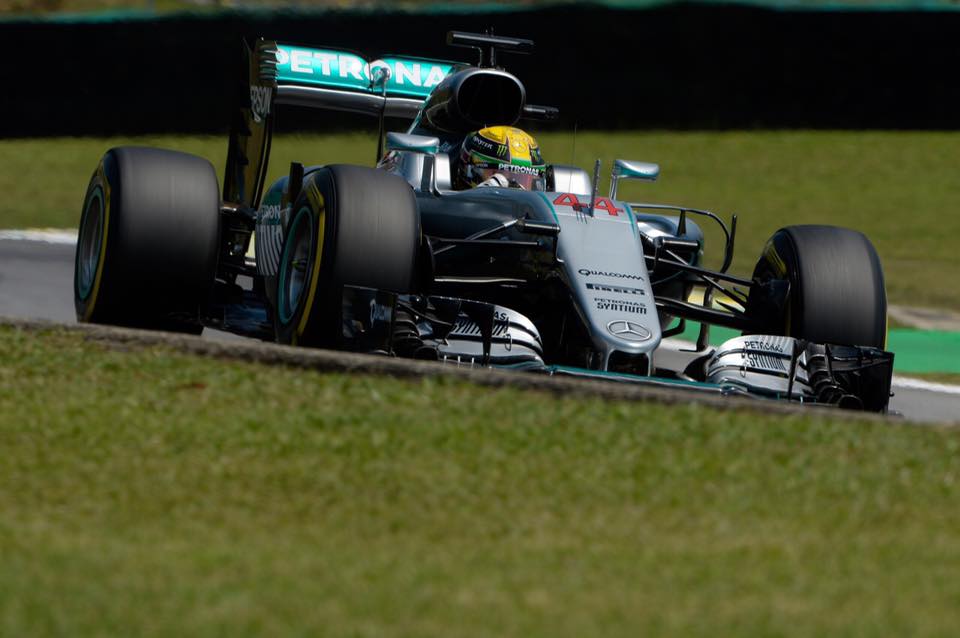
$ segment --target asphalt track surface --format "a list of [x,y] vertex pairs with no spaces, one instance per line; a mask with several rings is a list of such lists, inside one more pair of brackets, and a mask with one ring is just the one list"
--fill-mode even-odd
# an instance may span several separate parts
[[[0,317],[42,320],[70,324],[76,324],[72,288],[74,246],[64,242],[54,243],[33,240],[0,238]],[[890,407],[911,421],[931,423],[960,422],[960,389],[950,386],[939,387],[935,384],[918,384],[922,387],[909,387],[911,381],[895,377],[894,395]],[[386,357],[314,352],[300,356],[303,366],[324,369],[357,370],[411,375],[430,374],[442,367],[454,371],[454,367],[423,364],[407,367],[409,363],[395,360],[386,365]],[[274,351],[296,358],[288,349],[255,347],[259,342],[216,331],[205,330],[203,340],[185,340],[185,349],[221,356],[231,356],[231,348],[237,351],[235,358],[252,358],[271,361]],[[543,376],[524,373],[505,372],[501,374],[471,374],[468,378],[495,385],[507,384],[556,389],[532,381]],[[627,385],[566,379],[560,384],[566,388],[577,387],[592,393],[609,394],[603,387]],[[681,403],[693,398],[688,392],[658,391],[651,393],[637,393],[637,397]],[[635,393],[621,390],[610,394],[627,398]],[[139,336],[134,338],[148,343],[151,338]],[[778,403],[750,401],[763,406]]]

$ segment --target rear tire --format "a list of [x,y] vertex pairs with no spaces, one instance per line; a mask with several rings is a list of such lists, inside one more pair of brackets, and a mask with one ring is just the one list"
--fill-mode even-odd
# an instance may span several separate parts
[[215,278],[219,243],[220,199],[216,173],[208,160],[178,152],[140,147],[113,148],[105,154],[90,180],[82,211],[75,263],[74,296],[78,321],[194,333],[201,333],[200,308],[208,298]]
[[417,257],[421,240],[419,214],[415,195],[406,180],[380,170],[348,165],[331,165],[309,174],[293,207],[282,250],[277,281],[275,331],[278,342],[308,346],[335,346],[341,338],[341,310],[343,285],[353,285],[400,293],[414,292],[417,279]]
[[754,272],[754,279],[787,279],[790,283],[790,292],[784,317],[768,318],[769,325],[782,328],[777,333],[819,343],[885,347],[887,304],[882,267],[877,252],[867,237],[860,232],[838,227],[815,225],[788,226],[777,231],[768,242]]

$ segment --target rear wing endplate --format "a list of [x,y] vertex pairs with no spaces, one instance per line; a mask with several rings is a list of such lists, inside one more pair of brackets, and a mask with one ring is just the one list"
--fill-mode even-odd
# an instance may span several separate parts
[[227,161],[223,183],[223,200],[228,203],[248,208],[256,208],[259,204],[265,178],[273,125],[273,108],[277,87],[276,43],[260,39],[256,41],[252,49],[246,42],[242,42],[242,56],[243,62],[237,82],[234,110],[230,127]]
[[288,104],[328,110],[346,111],[381,117],[415,118],[427,96],[450,73],[463,67],[462,63],[390,54],[371,61],[351,51],[311,48],[258,39],[252,47],[244,41],[242,49],[243,62],[231,125],[227,162],[223,185],[224,202],[252,209],[259,206],[265,180],[276,104]]

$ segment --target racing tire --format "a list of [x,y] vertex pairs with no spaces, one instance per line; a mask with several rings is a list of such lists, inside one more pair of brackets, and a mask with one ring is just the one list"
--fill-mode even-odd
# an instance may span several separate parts
[[820,225],[803,225],[781,228],[768,241],[754,272],[754,280],[787,279],[791,286],[783,317],[774,318],[766,323],[781,328],[777,333],[818,343],[869,346],[883,349],[886,343],[887,321],[887,302],[882,268],[878,254],[869,239],[860,232],[844,228]]
[[280,257],[274,318],[276,338],[281,343],[314,347],[335,346],[341,340],[342,292],[344,285],[360,286],[398,293],[414,293],[417,283],[417,261],[421,240],[420,218],[415,196],[409,184],[401,178],[381,170],[349,165],[330,165],[309,174],[293,206]]
[[220,197],[216,173],[208,160],[175,151],[140,147],[118,147],[110,150],[104,155],[90,180],[82,209],[75,262],[74,297],[78,321],[199,334],[203,328],[200,322],[200,309],[209,297],[215,280],[220,236]]

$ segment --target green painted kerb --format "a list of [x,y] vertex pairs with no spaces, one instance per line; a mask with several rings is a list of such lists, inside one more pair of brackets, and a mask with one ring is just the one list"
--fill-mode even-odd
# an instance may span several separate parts
[[370,61],[350,52],[278,45],[277,61],[278,82],[283,83],[303,84],[380,94],[382,86],[373,87],[371,81],[371,71],[379,67],[388,68],[391,73],[386,85],[387,96],[424,98],[452,71],[454,64],[449,62],[410,57],[387,56],[381,59]]
[[960,373],[960,333],[950,332],[926,331],[911,329],[895,329],[889,331],[887,349],[895,353],[894,367],[897,372],[929,372]]
[[[888,334],[887,349],[895,354],[894,368],[897,373],[960,373],[960,333],[952,332],[927,331],[911,329],[891,329]],[[712,326],[710,334],[710,345],[721,345],[724,341],[740,335],[738,331]],[[696,341],[699,325],[688,321],[687,328],[679,337],[691,341]]]

